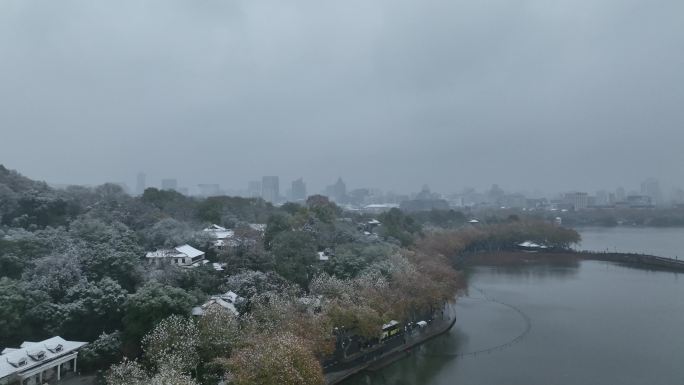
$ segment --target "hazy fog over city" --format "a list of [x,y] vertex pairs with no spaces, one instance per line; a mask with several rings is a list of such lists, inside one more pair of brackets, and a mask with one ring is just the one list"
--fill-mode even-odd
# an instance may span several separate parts
[[33,178],[55,183],[97,184],[112,180],[134,186],[137,172],[146,172],[149,185],[158,185],[161,178],[177,178],[180,184],[216,183],[238,190],[264,175],[279,175],[283,184],[302,176],[314,193],[342,176],[349,185],[416,192],[424,182],[437,191],[455,191],[467,186],[489,188],[494,182],[508,189],[555,191],[634,187],[648,177],[658,178],[666,186],[682,185],[684,106],[684,1],[587,0],[457,1],[432,0],[262,1],[4,1],[0,2],[0,162]]
[[0,385],[474,385],[681,384],[684,377],[684,145],[684,0],[0,0]]

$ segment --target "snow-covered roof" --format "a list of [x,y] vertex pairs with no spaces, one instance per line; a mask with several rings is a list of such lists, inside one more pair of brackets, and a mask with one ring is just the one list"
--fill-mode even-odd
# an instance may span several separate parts
[[475,224],[475,223],[479,223],[479,220],[475,219],[472,219],[468,221],[468,223]]
[[227,239],[219,239],[214,242],[214,246],[217,247],[222,247],[227,245],[233,247],[239,247],[242,242],[242,240],[234,239],[231,238]]
[[204,231],[226,231],[227,229],[221,226],[214,224],[212,224],[212,225],[204,229]]
[[324,252],[322,251],[317,253],[319,261],[327,261],[329,260],[329,256]]
[[179,246],[174,249],[163,249],[150,252],[146,252],[146,258],[182,258],[189,257],[193,259],[200,256],[204,255],[204,252],[196,249],[186,244],[186,245]]
[[383,330],[390,327],[395,326],[399,324],[399,322],[395,320],[392,320],[388,323],[383,325],[382,328]]
[[213,299],[207,304],[203,305],[203,307],[206,306],[208,307],[213,305],[214,304],[221,306],[221,307],[230,312],[234,315],[238,317],[239,313],[235,307],[234,304],[220,298],[215,298],[217,299]]
[[210,307],[214,306],[218,306],[231,312],[233,315],[238,316],[239,314],[234,304],[241,298],[237,294],[231,291],[227,291],[229,292],[223,294],[211,296],[209,301],[200,306],[192,308],[192,315],[197,316],[201,316],[205,314],[206,310]]
[[214,232],[214,236],[218,239],[223,239],[232,238],[234,235],[234,231],[232,230],[227,230],[223,231],[218,231]]
[[240,314],[237,310],[233,304],[220,299],[213,299],[208,301],[208,302],[201,306],[196,306],[192,308],[192,315],[197,316],[203,316],[211,306],[219,306],[223,309],[228,311],[236,317],[240,315]]
[[547,246],[542,245],[535,243],[531,241],[526,241],[519,244],[518,245],[518,246],[528,248],[547,248]]
[[212,263],[212,267],[217,271],[221,271],[226,270],[223,268],[227,265],[224,263]]
[[0,355],[0,379],[11,376],[11,375],[39,366],[45,361],[49,361],[57,357],[66,355],[78,349],[87,344],[87,342],[67,341],[58,336],[39,342],[24,342],[19,349],[5,348]]
[[249,227],[256,231],[263,232],[266,230],[267,225],[265,224],[257,224],[251,223],[253,224],[249,224]]
[[222,295],[222,297],[226,299],[232,303],[235,303],[239,298],[239,296],[235,293],[231,291],[228,291],[228,292]]
[[191,258],[195,258],[204,255],[204,252],[198,250],[191,246],[187,244],[181,246],[179,246],[174,249],[180,253],[184,254]]
[[373,220],[369,220],[368,223],[370,225],[379,225],[382,223],[376,219],[371,219]]
[[212,297],[211,299],[202,305],[192,309],[192,315],[197,316],[203,316],[209,308],[215,306],[219,306],[223,309],[228,311],[235,316],[239,316],[239,313],[236,308],[234,304],[219,297]]
[[384,204],[370,204],[363,207],[366,209],[385,208],[397,208],[400,206],[397,204],[386,203]]
[[146,258],[168,258],[181,257],[185,257],[185,255],[175,250],[161,249],[163,250],[159,250],[151,252],[146,253]]
[[232,238],[234,235],[234,231],[214,224],[214,225],[208,227],[203,230],[205,232],[211,233],[215,238],[219,239],[223,239]]

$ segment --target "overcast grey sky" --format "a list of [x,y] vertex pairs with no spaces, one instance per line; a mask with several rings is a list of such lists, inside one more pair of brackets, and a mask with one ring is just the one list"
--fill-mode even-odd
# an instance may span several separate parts
[[342,176],[351,187],[366,186],[414,192],[425,182],[438,191],[458,190],[464,186],[487,187],[496,182],[509,189],[586,190],[636,184],[650,176],[684,186],[684,0],[185,0],[48,1],[2,0],[0,4],[0,162],[33,178],[59,183],[99,183],[109,180],[133,183],[137,171],[146,171],[150,183],[172,176],[185,186],[211,182],[238,188],[263,175],[280,175],[282,186],[302,175],[313,192]]

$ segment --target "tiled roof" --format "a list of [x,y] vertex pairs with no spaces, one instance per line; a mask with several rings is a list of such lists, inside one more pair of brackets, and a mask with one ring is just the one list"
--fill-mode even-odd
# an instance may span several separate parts
[[44,362],[70,353],[77,350],[88,343],[85,342],[67,341],[58,336],[39,342],[24,342],[19,349],[8,348],[4,349],[0,355],[0,379],[10,376],[41,365]]
[[201,251],[196,249],[191,246],[186,244],[186,245],[179,246],[174,249],[180,253],[184,254],[191,258],[194,258],[205,254]]

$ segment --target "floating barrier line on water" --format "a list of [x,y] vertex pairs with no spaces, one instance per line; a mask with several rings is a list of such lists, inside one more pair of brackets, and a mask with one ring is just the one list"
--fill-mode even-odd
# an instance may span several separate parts
[[527,314],[517,307],[513,305],[500,301],[488,296],[485,291],[475,286],[470,287],[481,293],[485,300],[491,302],[499,304],[509,308],[513,310],[521,316],[525,324],[525,328],[524,331],[511,340],[505,343],[488,348],[470,352],[460,353],[419,353],[425,356],[458,358],[465,357],[476,356],[480,354],[489,354],[495,351],[501,350],[511,346],[519,342],[531,331],[532,325],[531,320]]

